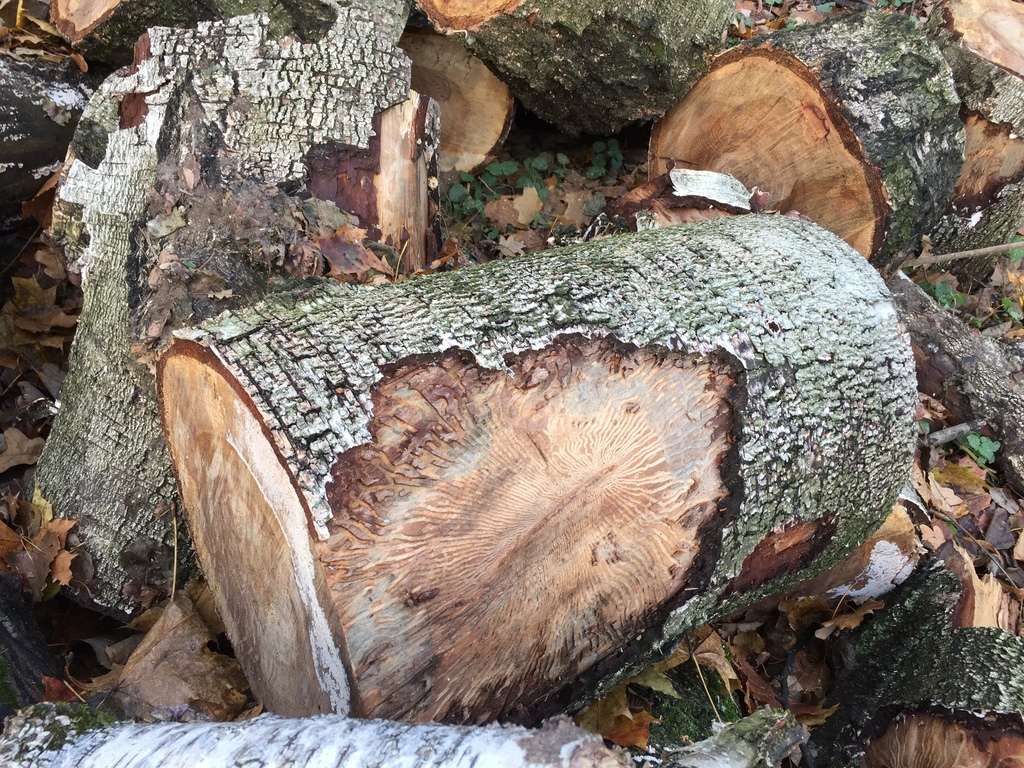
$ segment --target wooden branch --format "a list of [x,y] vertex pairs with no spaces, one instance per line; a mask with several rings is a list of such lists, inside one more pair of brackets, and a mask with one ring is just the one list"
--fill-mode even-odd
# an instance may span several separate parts
[[606,675],[644,658],[706,620],[832,564],[863,541],[889,512],[910,463],[916,393],[908,350],[876,274],[858,254],[812,224],[784,217],[745,216],[644,233],[362,291],[319,285],[184,332],[160,363],[161,403],[197,551],[234,645],[258,697],[273,711],[294,715],[330,709],[376,716],[472,722],[501,718],[531,721],[585,698]]
[[768,208],[801,213],[840,236],[887,274],[898,268],[905,251],[916,246],[945,209],[963,161],[964,137],[950,71],[940,53],[909,18],[871,11],[774,35],[766,42],[736,46],[715,59],[708,74],[653,128],[648,162],[652,176],[673,167],[713,170],[732,175],[749,188],[756,186],[769,193]]
[[966,251],[921,257],[909,260],[903,264],[903,268],[911,268],[951,262],[957,260],[1005,253],[1017,249],[1024,249],[1024,242],[1016,241]]

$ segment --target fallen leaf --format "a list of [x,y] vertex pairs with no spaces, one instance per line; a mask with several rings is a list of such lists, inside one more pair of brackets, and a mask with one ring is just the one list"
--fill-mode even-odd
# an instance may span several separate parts
[[247,700],[247,683],[238,661],[209,650],[208,645],[212,639],[209,631],[195,612],[192,602],[183,593],[178,593],[165,608],[162,614],[122,668],[117,669],[93,682],[92,690],[110,690],[110,697],[128,716],[146,719],[173,716],[180,717],[189,711],[214,720],[227,720],[242,711]]
[[2,433],[7,448],[0,455],[0,472],[4,472],[13,467],[18,466],[35,464],[46,440],[40,437],[30,439],[16,427],[10,427]]
[[68,550],[61,550],[55,557],[51,564],[50,570],[51,576],[55,581],[65,586],[69,585],[73,577],[71,569],[71,564],[76,555]]
[[521,226],[528,227],[533,223],[536,215],[540,212],[543,207],[543,203],[536,188],[532,186],[528,186],[523,189],[522,193],[514,198],[513,202],[513,206],[518,215],[518,222]]
[[951,538],[948,528],[938,523],[931,524],[922,524],[918,527],[921,533],[921,539],[926,546],[933,551],[938,550],[945,542]]
[[484,208],[484,213],[486,217],[498,230],[500,234],[505,234],[509,227],[515,228],[519,221],[519,214],[512,201],[507,197],[502,197],[488,202]]
[[814,633],[820,639],[825,639],[835,630],[841,630],[854,629],[860,626],[866,616],[884,607],[884,602],[870,598],[852,611],[837,615],[822,623],[822,627]]
[[648,711],[642,711],[630,717],[619,716],[611,729],[601,733],[603,737],[622,747],[634,746],[645,750],[650,737],[649,728],[652,723],[661,723],[660,719],[654,718]]
[[603,734],[614,727],[619,717],[631,718],[632,714],[627,701],[627,683],[618,686],[605,696],[590,703],[587,709],[576,720],[576,724],[582,728],[592,733]]
[[712,632],[693,652],[694,660],[700,665],[713,670],[717,672],[722,681],[725,695],[742,688],[742,683],[726,653],[724,643],[716,632]]
[[639,685],[644,686],[667,695],[674,698],[681,698],[675,689],[672,683],[663,671],[651,667],[647,667],[640,673],[632,678],[629,682]]
[[498,245],[498,249],[501,254],[506,257],[512,257],[522,255],[525,251],[525,246],[521,240],[515,235],[499,236]]

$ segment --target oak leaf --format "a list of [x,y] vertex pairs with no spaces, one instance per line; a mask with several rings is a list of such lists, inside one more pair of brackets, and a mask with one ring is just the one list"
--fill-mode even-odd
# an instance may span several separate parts
[[17,466],[35,464],[46,440],[40,437],[30,439],[25,434],[15,427],[11,427],[4,431],[3,435],[6,446],[5,450],[0,454],[0,472],[4,472],[13,467]]

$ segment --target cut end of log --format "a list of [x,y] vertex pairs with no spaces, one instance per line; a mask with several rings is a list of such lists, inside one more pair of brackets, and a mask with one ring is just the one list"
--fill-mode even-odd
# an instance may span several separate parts
[[249,672],[256,693],[271,711],[300,715],[327,707],[329,695],[313,672],[329,653],[346,662],[354,687],[352,709],[368,716],[420,721],[481,722],[522,715],[613,652],[628,648],[707,575],[701,571],[717,542],[708,532],[727,494],[721,466],[730,450],[732,372],[717,359],[563,336],[548,347],[507,358],[508,372],[481,368],[470,354],[453,350],[429,359],[409,359],[387,369],[373,392],[372,441],[339,454],[326,490],[333,511],[328,540],[312,543],[316,573],[303,573],[312,538],[302,495],[240,386],[227,380],[212,354],[192,342],[177,342],[161,365],[164,414],[201,565],[221,571],[209,575],[231,636],[259,651]]
[[342,662],[343,649],[323,611],[330,606],[322,571],[314,567],[309,542],[308,514],[270,436],[237,384],[225,378],[222,367],[202,346],[180,341],[162,366],[160,379],[168,441],[179,468],[179,487],[189,514],[195,548],[208,578],[218,585],[214,593],[218,609],[256,697],[278,715],[299,716],[349,709],[347,682]]
[[373,443],[344,453],[336,464],[328,491],[335,513],[329,541],[317,546],[339,605],[365,711],[376,716],[477,722],[503,716],[516,703],[557,688],[649,626],[653,607],[664,605],[693,578],[693,562],[702,545],[698,530],[716,511],[725,493],[718,467],[728,448],[727,374],[704,361],[605,342],[572,339],[509,361],[512,374],[482,369],[460,353],[446,353],[438,363],[406,365],[386,377],[374,393]]
[[1024,6],[1017,0],[949,0],[943,8],[944,20],[948,28],[961,36],[963,45],[978,56],[1024,78],[1024,49],[1020,42],[1024,37]]
[[522,4],[523,0],[430,0],[422,0],[416,3],[437,30],[445,32],[473,31],[485,22],[498,15],[511,13]]
[[[790,53],[765,45],[756,49],[727,53],[717,59],[708,74],[653,129],[648,160],[652,177],[674,167],[717,171],[731,175],[750,188],[757,186],[771,194],[767,206],[783,211],[797,211],[838,235],[863,255],[870,256],[882,246],[890,205],[879,173],[864,156],[863,147],[839,109],[807,67]],[[766,134],[773,136],[769,145]]]
[[[918,713],[894,720],[883,734],[872,741],[868,748],[863,764],[868,768],[972,768],[976,766],[997,766],[1001,768],[1024,768],[1024,738],[1018,718],[993,715],[977,717],[971,716],[968,722],[958,722],[951,717],[935,713]],[[1017,721],[1008,728],[1008,720]]]
[[1009,125],[993,123],[978,114],[968,114],[965,121],[966,135],[966,161],[956,185],[954,203],[957,209],[970,212],[986,208],[992,204],[998,192],[1007,184],[1024,180],[1024,138],[1018,137]]
[[452,171],[472,173],[491,160],[507,136],[514,111],[514,100],[508,88],[477,58],[456,41],[426,31],[407,31],[399,43],[412,60],[412,88],[432,98],[439,103],[441,110],[441,126],[438,169],[443,173]]
[[122,0],[53,0],[50,15],[54,25],[65,39],[72,43],[77,43],[85,37],[110,16],[121,5]]

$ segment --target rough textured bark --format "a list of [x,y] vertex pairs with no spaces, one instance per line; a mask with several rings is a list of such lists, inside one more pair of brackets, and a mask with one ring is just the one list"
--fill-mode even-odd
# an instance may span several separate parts
[[1018,384],[1024,365],[1024,357],[1017,347],[977,333],[952,314],[942,309],[918,287],[901,275],[891,280],[889,286],[902,320],[907,326],[912,338],[921,390],[942,400],[959,423],[983,418],[1002,445],[996,456],[996,465],[1018,493],[1024,493],[1024,398]]
[[3,55],[0,59],[0,204],[29,200],[50,176],[60,170],[78,120],[99,80],[95,75],[82,74],[70,61],[59,64],[38,60],[24,63]]
[[436,100],[441,108],[441,126],[438,164],[441,172],[474,172],[494,158],[510,129],[514,110],[514,100],[507,86],[491,73],[485,65],[457,42],[425,30],[409,29],[399,43],[412,60],[412,88]]
[[774,35],[766,43],[741,45],[716,58],[707,76],[653,128],[649,158],[651,175],[663,173],[671,166],[713,170],[733,175],[749,188],[757,186],[770,194],[770,207],[798,211],[840,236],[886,273],[895,271],[906,252],[919,245],[921,235],[930,231],[948,204],[964,157],[964,134],[957,112],[959,105],[949,69],[941,55],[911,19],[899,15],[864,12]]
[[[353,4],[328,0],[164,0],[53,0],[50,4],[50,19],[63,37],[91,60],[121,66],[131,63],[136,42],[148,28],[157,26],[194,27],[200,22],[228,18],[260,12],[268,13],[270,37],[296,36],[310,42],[318,41],[331,29],[337,6]],[[405,9],[394,17],[399,32],[404,23],[410,2],[396,3]]]
[[[338,158],[349,157],[362,174],[347,179],[368,187],[379,174],[370,148],[389,107],[400,110],[409,93],[409,62],[396,45],[404,1],[339,9],[331,33],[318,43],[269,39],[266,16],[243,17],[189,31],[155,29],[146,37],[137,65],[108,79],[88,107],[74,139],[69,166],[58,192],[52,230],[82,274],[85,298],[58,414],[36,474],[37,489],[62,517],[76,519],[97,572],[88,596],[102,606],[127,613],[137,605],[123,593],[125,586],[156,570],[170,576],[171,521],[156,514],[174,500],[174,484],[157,413],[153,376],[143,363],[173,328],[265,296],[282,262],[301,274],[335,231],[321,204],[302,193],[302,184],[316,185],[320,197],[349,190],[339,179]],[[436,128],[437,109],[413,111]],[[421,174],[424,167],[418,159],[410,174]]]
[[453,34],[498,74],[525,107],[567,133],[613,134],[624,126],[660,116],[680,98],[706,69],[705,55],[718,48],[734,7],[723,0],[701,0],[697,2],[622,3],[603,0],[555,0],[467,3],[448,0],[424,0],[418,4],[438,31]]
[[20,576],[9,573],[0,573],[0,718],[6,718],[16,710],[39,701],[44,695],[43,676],[59,679],[64,676],[55,658],[50,654],[46,639],[43,635],[32,612],[32,606],[28,594],[23,590]]
[[906,582],[900,589],[900,596],[861,632],[855,644],[855,663],[837,685],[839,710],[812,733],[811,742],[823,764],[839,766],[863,765],[861,758],[870,738],[879,735],[896,715],[933,706],[949,711],[971,712],[981,716],[1001,714],[1020,716],[1024,711],[1024,680],[1019,672],[1024,664],[1024,640],[995,627],[955,628],[953,615],[961,585],[949,571],[925,570]]
[[479,722],[508,716],[527,722],[586,700],[597,682],[671,643],[689,629],[834,563],[866,539],[890,511],[910,462],[915,392],[910,354],[880,280],[863,258],[813,224],[783,217],[745,216],[659,230],[364,291],[318,285],[183,332],[160,366],[163,412],[199,557],[254,692],[274,711],[297,715],[322,708],[393,717]]
[[[1019,42],[1024,36],[1024,4],[1010,0],[949,0],[932,14],[930,26],[952,70],[963,103],[962,114],[967,130],[966,158],[951,206],[931,236],[936,253],[959,252],[1008,242],[1024,220],[1024,58]],[[991,271],[991,256],[951,264],[957,274],[969,280],[984,280]]]
[[335,768],[376,768],[380,766],[416,766],[420,768],[455,768],[485,765],[512,768],[622,768],[631,764],[626,754],[606,748],[600,737],[580,730],[565,719],[549,722],[543,729],[533,730],[507,726],[482,728],[430,725],[410,725],[384,721],[363,721],[334,716],[287,720],[270,716],[234,723],[178,723],[97,725],[95,716],[77,709],[64,710],[42,705],[8,720],[0,744],[0,757],[9,768],[188,768],[198,765],[215,765],[221,768],[269,768],[286,765],[295,768],[313,768],[330,765]]

